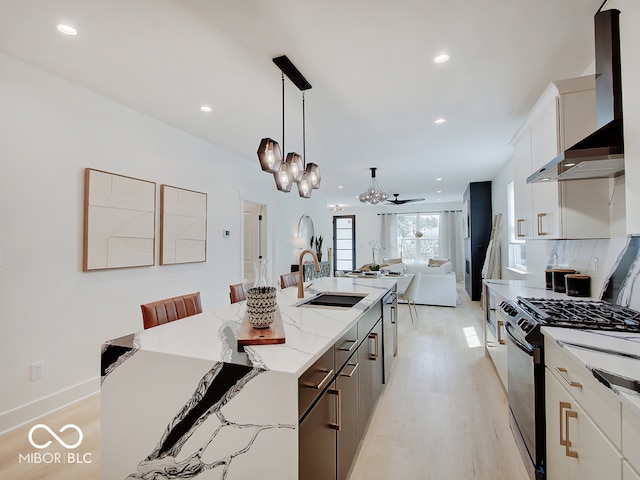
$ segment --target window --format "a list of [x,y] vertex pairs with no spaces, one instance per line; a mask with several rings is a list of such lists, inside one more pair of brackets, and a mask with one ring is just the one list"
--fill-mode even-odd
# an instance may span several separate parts
[[399,254],[405,263],[426,263],[429,258],[439,257],[440,250],[439,239],[440,213],[412,213],[410,214],[397,214],[397,238],[399,250]]
[[355,269],[355,215],[346,215],[344,216],[333,216],[333,223],[334,253],[334,271],[341,270],[351,271]]
[[507,185],[508,201],[508,225],[509,247],[509,267],[521,271],[526,272],[526,242],[518,238],[516,234],[516,223],[515,203],[514,182],[512,181]]

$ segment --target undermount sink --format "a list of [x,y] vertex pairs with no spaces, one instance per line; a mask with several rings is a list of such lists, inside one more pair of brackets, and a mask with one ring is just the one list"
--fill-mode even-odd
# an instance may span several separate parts
[[298,307],[305,306],[325,307],[350,308],[357,304],[361,300],[367,296],[367,294],[333,292],[332,292],[325,292],[317,294],[317,295],[306,300],[297,305]]

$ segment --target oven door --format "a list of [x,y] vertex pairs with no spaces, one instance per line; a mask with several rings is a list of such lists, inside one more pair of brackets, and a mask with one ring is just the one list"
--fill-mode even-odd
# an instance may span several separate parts
[[540,348],[532,345],[525,340],[516,326],[507,319],[505,326],[507,341],[508,393],[511,426],[531,479],[544,479],[543,471],[544,461],[544,444],[539,444],[544,438],[544,417],[540,418],[539,411],[540,407],[539,400],[540,393],[540,388],[544,388],[544,376],[540,377],[539,361],[540,355]]

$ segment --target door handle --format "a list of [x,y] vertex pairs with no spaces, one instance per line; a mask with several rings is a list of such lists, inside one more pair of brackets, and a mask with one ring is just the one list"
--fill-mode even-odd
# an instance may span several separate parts
[[542,223],[543,221],[543,217],[546,217],[546,213],[539,213],[537,214],[538,226],[538,235],[540,236],[544,236],[548,234],[548,232],[544,232]]
[[[560,445],[565,447],[565,456],[573,458],[578,458],[578,452],[570,449],[572,445],[570,440],[569,419],[572,418],[578,419],[578,415],[576,411],[572,410],[570,402],[559,402],[559,407]],[[564,435],[563,432],[563,424],[564,426]]]
[[342,416],[342,410],[341,389],[330,389],[326,391],[329,394],[336,395],[337,399],[337,417],[335,423],[329,423],[328,426],[333,429],[339,431],[341,430]]
[[371,332],[368,337],[370,340],[374,340],[375,349],[375,353],[371,353],[371,349],[370,349],[368,358],[371,360],[378,360],[379,350],[378,333],[376,332]]
[[506,342],[502,339],[501,333],[502,329],[504,326],[504,321],[502,320],[498,320],[497,323],[497,340],[500,345],[505,345]]

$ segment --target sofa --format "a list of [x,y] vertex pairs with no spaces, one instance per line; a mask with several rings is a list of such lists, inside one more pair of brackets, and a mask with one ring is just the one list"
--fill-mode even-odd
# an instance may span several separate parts
[[385,258],[383,262],[389,264],[381,269],[387,271],[421,275],[420,285],[415,302],[422,305],[450,306],[454,307],[459,304],[459,300],[456,287],[456,276],[450,261],[446,259],[430,259],[428,263],[412,264],[404,264],[401,259]]

